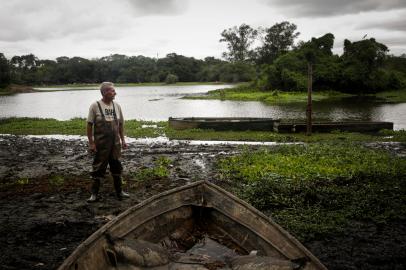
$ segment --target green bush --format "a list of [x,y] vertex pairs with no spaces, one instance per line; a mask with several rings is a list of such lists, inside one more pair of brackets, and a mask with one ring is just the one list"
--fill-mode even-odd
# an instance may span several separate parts
[[178,76],[177,76],[173,74],[168,74],[165,79],[165,83],[168,84],[176,84],[174,83],[178,82]]
[[303,92],[307,90],[307,77],[297,72],[288,70],[289,69],[283,69],[281,75],[281,79],[283,82],[283,89],[287,90],[288,91],[296,91]]

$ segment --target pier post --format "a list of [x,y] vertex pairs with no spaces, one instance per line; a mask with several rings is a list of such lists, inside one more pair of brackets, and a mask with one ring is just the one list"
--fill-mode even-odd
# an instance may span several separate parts
[[307,103],[306,116],[306,135],[310,136],[312,132],[312,74],[313,72],[312,67],[312,63],[310,62],[308,62],[308,87],[307,91],[308,95]]

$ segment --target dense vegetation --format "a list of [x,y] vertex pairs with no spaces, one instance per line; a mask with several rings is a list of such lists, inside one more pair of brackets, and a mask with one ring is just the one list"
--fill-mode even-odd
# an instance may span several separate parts
[[296,25],[285,21],[266,28],[254,29],[245,24],[224,30],[219,41],[227,44],[227,51],[223,53],[224,60],[208,57],[202,60],[171,53],[162,58],[153,58],[141,56],[130,56],[115,54],[91,60],[79,57],[59,57],[55,60],[39,59],[33,54],[14,56],[9,60],[0,52],[0,89],[10,84],[35,85],[93,83],[104,81],[113,81],[119,83],[133,83],[156,82],[173,83],[178,82],[212,82],[216,81],[229,82],[254,81],[257,89],[264,91],[305,91],[307,87],[307,74],[309,65],[313,66],[313,90],[331,90],[356,94],[374,93],[389,90],[403,89],[406,84],[406,55],[398,57],[388,55],[388,47],[372,38],[353,42],[344,40],[344,53],[340,56],[333,54],[334,35],[329,33],[317,38],[313,38],[307,42],[301,41],[294,43],[300,34],[296,29]]
[[0,53],[0,77],[2,84],[1,88],[10,83],[28,85],[44,85],[67,84],[90,83],[99,83],[103,81],[111,81],[119,83],[134,83],[157,82],[171,83],[182,82],[211,82],[220,81],[229,82],[246,81],[251,79],[254,70],[252,66],[245,64],[234,64],[221,60],[210,57],[201,60],[172,53],[163,58],[158,59],[141,56],[130,56],[116,54],[96,59],[89,60],[81,57],[59,57],[55,60],[42,60],[31,54],[20,56],[15,56],[8,60]]
[[[275,104],[299,102],[307,102],[307,92],[292,91],[286,92],[277,90],[265,91],[260,91],[257,89],[253,89],[252,85],[243,83],[232,88],[212,90],[205,95],[193,95],[184,97],[184,99],[213,99],[228,100],[251,101],[259,101],[270,104]],[[330,100],[343,98],[351,95],[334,91],[319,91],[312,94],[312,101],[318,101],[328,99]],[[403,95],[391,92],[392,97],[394,95],[402,101],[406,99],[403,99]],[[382,98],[386,98],[383,95]]]
[[261,75],[258,81],[258,85],[266,89],[276,88],[287,91],[305,91],[307,88],[307,69],[306,62],[313,66],[313,90],[333,90],[358,94],[370,93],[374,93],[382,91],[400,89],[404,83],[403,81],[406,73],[402,73],[395,69],[384,66],[387,61],[389,64],[393,57],[386,57],[387,47],[373,39],[357,41],[352,43],[346,39],[344,43],[344,52],[342,56],[333,55],[331,50],[333,46],[334,38],[333,34],[327,34],[319,38],[314,38],[310,41],[302,44],[294,50],[279,57],[270,65],[263,65],[261,71]]
[[351,222],[360,220],[384,223],[393,220],[406,220],[406,159],[396,157],[385,151],[370,149],[359,144],[349,143],[335,143],[319,143],[308,145],[298,145],[282,146],[273,150],[265,149],[255,152],[247,151],[239,155],[228,157],[221,160],[219,164],[219,176],[225,180],[237,185],[237,192],[241,198],[245,199],[259,209],[271,211],[273,218],[285,228],[294,233],[302,240],[308,240],[320,235],[332,234],[341,231],[347,226],[351,226]]

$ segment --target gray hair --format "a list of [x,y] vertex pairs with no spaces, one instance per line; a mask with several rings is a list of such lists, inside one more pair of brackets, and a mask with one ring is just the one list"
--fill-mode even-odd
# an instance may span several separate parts
[[111,82],[105,82],[101,83],[100,87],[100,91],[103,96],[105,94],[107,89],[111,87],[114,87],[114,84]]

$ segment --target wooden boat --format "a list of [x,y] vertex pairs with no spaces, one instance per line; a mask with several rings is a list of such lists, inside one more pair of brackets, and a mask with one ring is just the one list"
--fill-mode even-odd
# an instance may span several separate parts
[[64,261],[58,270],[103,269],[167,269],[176,270],[193,269],[198,270],[215,269],[326,269],[326,267],[309,251],[293,237],[269,218],[248,204],[217,186],[206,181],[200,181],[174,189],[152,197],[130,208],[112,220],[97,231],[86,240]]
[[170,117],[168,121],[170,127],[178,130],[189,129],[202,129],[225,130],[236,130],[241,131],[245,130],[262,131],[274,131],[274,122],[279,122],[279,119],[265,118],[239,117],[196,117],[178,118],[174,118]]
[[[262,131],[271,131],[293,133],[306,131],[306,123],[293,121],[292,122],[282,121],[280,119],[266,118],[251,118],[229,117],[199,117],[177,118],[169,117],[169,127],[179,130],[188,129],[211,129],[221,131],[226,130],[245,131],[243,130]],[[353,132],[377,132],[383,129],[393,130],[393,122],[365,121],[343,121],[339,122],[312,122],[312,132],[330,132],[335,130]]]
[[[331,132],[336,130],[340,131],[357,132],[377,132],[383,129],[393,130],[393,122],[382,122],[360,121],[345,121],[341,122],[312,122],[312,132]],[[279,132],[306,132],[306,123],[302,122],[279,122],[275,124],[275,130]]]

